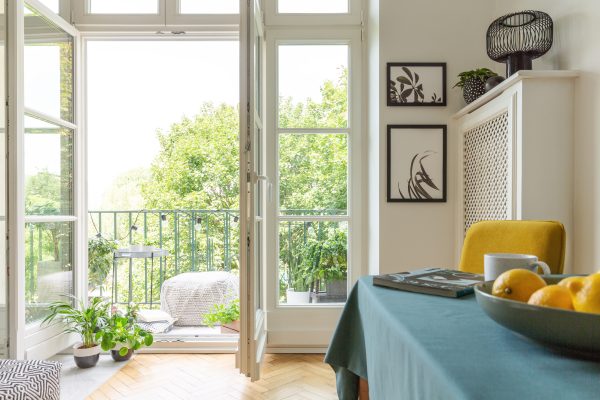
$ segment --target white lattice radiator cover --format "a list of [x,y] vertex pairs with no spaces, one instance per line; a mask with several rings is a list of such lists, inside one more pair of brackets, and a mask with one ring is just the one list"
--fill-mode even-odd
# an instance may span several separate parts
[[471,129],[464,134],[463,150],[464,218],[464,232],[474,223],[483,220],[505,220],[511,218],[511,205],[510,200],[512,195],[510,186],[511,168],[510,161],[511,145],[508,126],[508,111],[507,111]]

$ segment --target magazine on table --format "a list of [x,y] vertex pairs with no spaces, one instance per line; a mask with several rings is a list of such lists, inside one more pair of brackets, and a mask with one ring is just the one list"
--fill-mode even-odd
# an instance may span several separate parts
[[439,268],[426,268],[420,270],[375,276],[373,279],[373,285],[381,286],[406,291],[450,297],[459,297],[473,293],[475,285],[483,281],[483,275],[470,273],[454,270]]

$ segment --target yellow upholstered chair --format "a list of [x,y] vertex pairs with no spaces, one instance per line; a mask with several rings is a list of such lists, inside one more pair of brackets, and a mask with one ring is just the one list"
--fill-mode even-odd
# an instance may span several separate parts
[[540,261],[546,262],[554,274],[559,274],[563,272],[565,252],[566,233],[562,224],[555,221],[510,221],[483,221],[473,224],[467,231],[462,250],[459,270],[469,272],[483,274],[484,254],[489,253],[507,253],[528,254],[537,256]]

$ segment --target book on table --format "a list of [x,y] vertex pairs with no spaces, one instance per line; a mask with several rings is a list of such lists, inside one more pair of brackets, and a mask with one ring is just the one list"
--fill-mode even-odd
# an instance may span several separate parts
[[473,293],[474,291],[473,287],[478,283],[483,282],[483,275],[470,273],[454,270],[438,268],[427,268],[414,271],[374,276],[372,284],[376,285],[406,291],[450,297],[459,297]]

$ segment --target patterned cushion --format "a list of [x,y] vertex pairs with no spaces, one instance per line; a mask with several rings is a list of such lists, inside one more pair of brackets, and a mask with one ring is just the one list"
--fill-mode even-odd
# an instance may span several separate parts
[[58,362],[30,360],[26,361],[16,360],[0,360],[0,399],[7,400],[60,400],[60,376],[62,364]]

